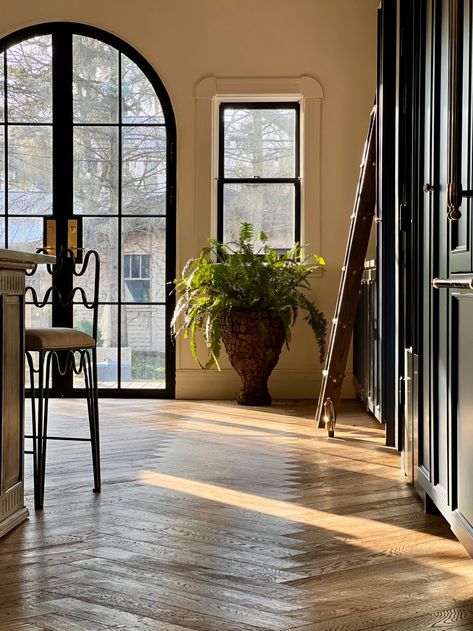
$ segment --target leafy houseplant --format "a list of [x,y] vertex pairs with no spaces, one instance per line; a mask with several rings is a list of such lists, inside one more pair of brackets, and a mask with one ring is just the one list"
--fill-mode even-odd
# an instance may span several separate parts
[[[302,249],[299,243],[281,256],[267,244],[268,236],[262,232],[256,236],[250,223],[242,223],[238,241],[234,243],[222,243],[212,238],[197,258],[190,259],[184,267],[181,278],[176,281],[177,302],[172,322],[174,335],[181,333],[189,339],[192,356],[201,367],[207,369],[214,365],[220,370],[218,362],[222,340],[231,363],[242,379],[243,384],[237,403],[244,405],[268,405],[272,402],[267,387],[267,380],[278,359],[284,340],[289,349],[292,327],[299,311],[305,312],[304,318],[312,328],[319,347],[321,361],[325,353],[325,341],[327,322],[324,315],[302,290],[310,288],[308,277],[311,272],[324,266],[323,258],[313,254],[313,264],[301,259]],[[208,354],[206,360],[201,362],[197,350],[196,333],[203,332]]]

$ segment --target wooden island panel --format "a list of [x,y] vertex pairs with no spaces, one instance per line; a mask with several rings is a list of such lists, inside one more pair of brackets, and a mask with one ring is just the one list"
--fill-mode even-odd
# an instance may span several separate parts
[[28,511],[24,504],[24,326],[24,308],[25,274],[26,270],[36,264],[55,262],[55,257],[0,249],[0,410],[0,538],[28,517]]

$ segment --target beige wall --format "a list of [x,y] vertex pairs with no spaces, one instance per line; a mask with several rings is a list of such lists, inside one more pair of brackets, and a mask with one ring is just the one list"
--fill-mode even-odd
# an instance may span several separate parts
[[[195,110],[194,87],[203,77],[211,75],[219,77],[298,77],[303,74],[315,77],[323,87],[321,166],[321,253],[327,260],[327,273],[314,281],[314,292],[320,305],[331,320],[333,312],[362,149],[375,90],[376,22],[376,0],[17,0],[8,0],[2,11],[1,35],[41,21],[64,20],[84,22],[107,30],[124,39],[142,53],[155,68],[167,88],[174,108],[178,132],[178,173],[177,264],[178,270],[189,256],[195,255],[202,244],[200,235],[207,234],[210,224],[209,209],[195,207]],[[278,397],[315,396],[321,381],[316,345],[306,324],[299,321],[294,332],[291,350],[284,352],[272,378],[272,395]],[[239,381],[230,369],[222,374],[204,373],[195,367],[187,349],[179,340],[177,352],[177,397],[215,397],[234,396]],[[345,395],[352,395],[351,380],[346,379]]]

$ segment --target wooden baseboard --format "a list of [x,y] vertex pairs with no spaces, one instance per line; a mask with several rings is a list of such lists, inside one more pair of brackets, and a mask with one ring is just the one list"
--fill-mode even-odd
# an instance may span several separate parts
[[[240,380],[234,369],[224,369],[220,372],[214,369],[206,371],[197,368],[195,369],[178,369],[176,373],[176,399],[235,399],[240,389]],[[273,399],[317,399],[320,390],[321,380],[321,371],[308,371],[285,369],[274,369],[269,381],[269,389]],[[342,398],[354,398],[355,392],[353,385],[353,373],[347,373],[342,390]]]
[[28,518],[29,514],[28,508],[24,507],[20,509],[3,521],[0,525],[0,538],[2,537],[10,531]]

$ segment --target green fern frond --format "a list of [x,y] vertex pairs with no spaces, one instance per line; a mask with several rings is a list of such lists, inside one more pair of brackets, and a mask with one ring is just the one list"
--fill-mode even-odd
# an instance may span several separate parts
[[[297,244],[280,256],[268,244],[268,235],[262,231],[256,236],[252,225],[247,222],[241,224],[238,241],[234,243],[222,243],[214,239],[209,239],[209,244],[201,250],[198,257],[189,259],[185,265],[180,279],[174,281],[174,289],[178,297],[171,323],[173,335],[183,334],[189,341],[192,357],[203,368],[209,368],[215,365],[220,369],[218,361],[221,349],[221,338],[220,323],[233,309],[247,311],[271,311],[279,315],[283,323],[288,348],[291,340],[291,331],[298,309],[306,314],[304,318],[312,328],[322,357],[325,353],[325,340],[327,325],[324,315],[312,301],[303,293],[310,288],[309,275],[315,270],[324,268],[325,260],[316,254],[309,259],[303,259],[301,245]],[[207,351],[207,358],[203,361],[198,357],[197,334],[202,334]]]

